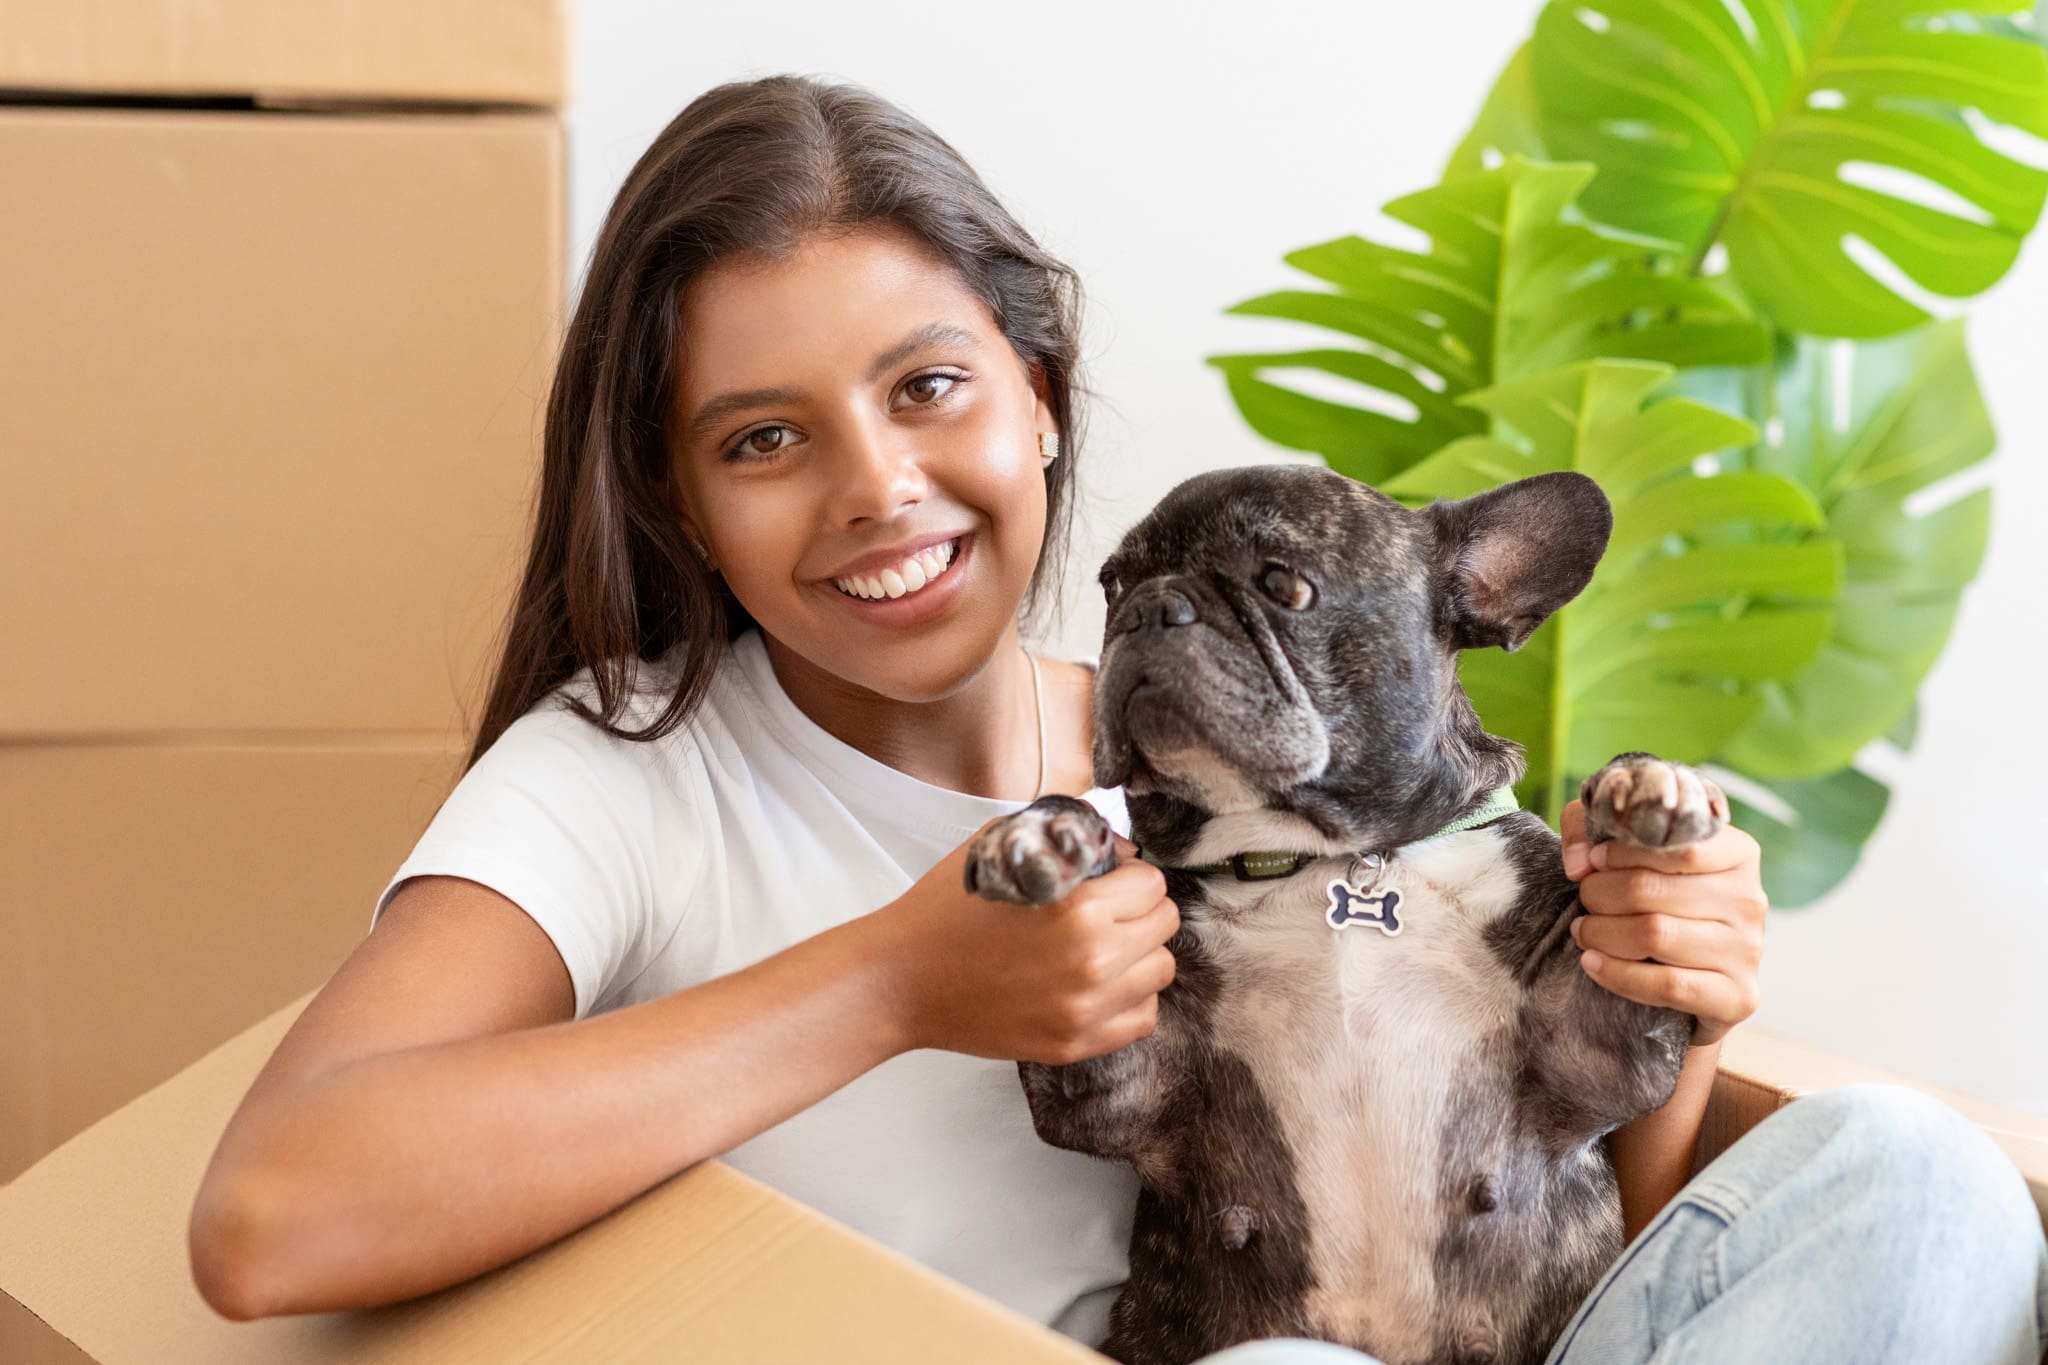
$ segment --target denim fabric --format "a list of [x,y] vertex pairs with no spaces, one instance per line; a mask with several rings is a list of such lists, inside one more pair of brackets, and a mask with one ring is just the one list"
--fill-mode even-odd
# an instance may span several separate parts
[[[1643,1229],[1576,1312],[1548,1358],[1547,1365],[1832,1365],[1948,1365],[2037,1365],[2048,1345],[2048,1247],[2023,1179],[1990,1138],[1952,1108],[1906,1086],[1864,1083],[1801,1098],[1760,1123],[1699,1174]],[[1199,1365],[1370,1365],[1374,1358],[1342,1347],[1291,1338],[1246,1342],[1202,1358]]]

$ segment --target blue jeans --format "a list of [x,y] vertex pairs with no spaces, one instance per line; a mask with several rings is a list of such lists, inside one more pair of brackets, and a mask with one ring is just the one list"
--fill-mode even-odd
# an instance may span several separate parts
[[[1695,1177],[1638,1235],[1581,1305],[1548,1357],[1548,1365],[1775,1364],[2038,1365],[2048,1336],[2048,1246],[2023,1178],[1991,1140],[1954,1109],[1907,1086],[1863,1083],[1804,1097],[1766,1118]],[[1198,1365],[1376,1365],[1373,1357],[1339,1346],[1297,1338],[1248,1341],[1202,1358]]]

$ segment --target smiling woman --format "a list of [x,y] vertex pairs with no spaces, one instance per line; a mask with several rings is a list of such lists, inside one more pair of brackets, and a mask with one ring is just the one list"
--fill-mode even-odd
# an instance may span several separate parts
[[[759,620],[779,672],[813,703],[825,674],[899,701],[953,695],[998,654],[993,645],[1048,602],[1064,555],[1084,426],[1077,372],[1080,290],[1073,272],[1033,241],[946,142],[905,112],[856,88],[779,76],[709,90],[669,123],[628,175],[600,230],[550,395],[537,531],[498,672],[469,757],[472,765],[513,721],[582,666],[591,669],[597,699],[589,718],[621,736],[634,660],[657,660],[681,643],[679,686],[638,740],[669,734],[699,705],[723,645]],[[897,567],[933,542],[956,542],[954,601],[896,602],[880,571]],[[1023,699],[1024,655],[1013,643],[964,705],[986,710]],[[1033,457],[1037,431],[1057,436],[1066,454],[1043,469]],[[1069,675],[1054,690],[1072,700],[1082,681]],[[850,598],[831,579],[856,578]]]
[[1037,570],[1047,530],[1048,480],[1030,434],[1058,429],[1044,372],[1015,353],[988,306],[908,228],[880,224],[810,238],[785,256],[722,261],[691,283],[680,306],[683,335],[691,339],[680,365],[669,495],[677,516],[759,628],[782,683],[807,713],[841,738],[863,733],[878,708],[859,699],[860,691],[896,702],[937,702],[970,690],[993,658],[1005,667],[1021,657],[1014,641],[1017,609]]

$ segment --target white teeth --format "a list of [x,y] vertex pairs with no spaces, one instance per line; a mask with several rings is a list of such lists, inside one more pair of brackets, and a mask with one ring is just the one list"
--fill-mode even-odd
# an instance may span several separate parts
[[924,549],[893,567],[871,575],[851,575],[832,580],[836,588],[851,595],[871,600],[892,599],[916,592],[943,574],[954,557],[956,541]]

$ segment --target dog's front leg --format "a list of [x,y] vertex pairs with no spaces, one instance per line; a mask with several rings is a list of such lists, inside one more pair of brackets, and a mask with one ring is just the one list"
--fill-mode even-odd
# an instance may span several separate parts
[[[1172,985],[1160,996],[1158,1022],[1153,1033],[1113,1052],[1067,1064],[1019,1061],[1019,1074],[1038,1133],[1050,1145],[1133,1162],[1143,1172],[1163,1146],[1160,1121],[1180,1070],[1166,1061],[1181,1036]],[[966,887],[991,900],[1038,906],[1060,899],[1086,879],[1103,874],[1116,864],[1111,828],[1091,806],[1072,797],[1045,797],[986,829],[970,848],[965,869]]]
[[1161,1188],[1171,1185],[1180,1135],[1167,1120],[1182,1097],[1188,1072],[1181,1062],[1186,1031],[1173,985],[1160,995],[1158,1022],[1153,1033],[1103,1056],[1060,1065],[1020,1060],[1019,1071],[1036,1129],[1043,1140],[1057,1147],[1130,1162],[1149,1183]]
[[[1565,930],[1581,909],[1573,896],[1538,959],[1529,965],[1529,1015],[1524,1019],[1529,1077],[1546,1096],[1548,1108],[1603,1132],[1657,1108],[1670,1099],[1695,1022],[1693,1015],[1629,1001],[1595,982],[1578,964],[1578,949]],[[1690,768],[1639,752],[1621,755],[1586,780],[1582,788],[1589,843],[1618,838],[1665,848],[1705,840],[1719,831],[1729,818],[1726,798],[1714,784]]]

